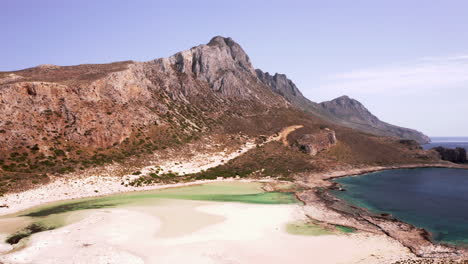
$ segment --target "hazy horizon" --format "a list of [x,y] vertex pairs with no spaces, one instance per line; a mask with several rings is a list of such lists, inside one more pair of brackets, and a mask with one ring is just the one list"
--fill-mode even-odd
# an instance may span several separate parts
[[432,137],[468,135],[468,124],[459,118],[468,111],[468,36],[466,33],[468,1],[396,1],[388,2],[362,1],[357,2],[335,1],[324,3],[305,1],[290,1],[286,4],[280,1],[239,1],[234,5],[227,2],[205,1],[192,2],[140,1],[83,1],[77,2],[20,0],[6,2],[0,12],[0,23],[7,25],[0,53],[0,71],[18,70],[43,64],[70,65],[128,60],[144,61],[169,56],[177,52],[207,42],[215,35],[231,37],[243,47],[255,67],[271,73],[285,73],[310,100],[318,102],[330,100],[342,95],[347,95],[360,101],[374,114],[385,122],[416,129]]

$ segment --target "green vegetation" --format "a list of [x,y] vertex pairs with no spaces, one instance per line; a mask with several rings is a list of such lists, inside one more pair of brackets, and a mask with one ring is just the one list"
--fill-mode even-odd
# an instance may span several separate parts
[[34,152],[39,150],[38,144],[35,144],[34,146],[29,149]]
[[235,159],[230,161],[225,164],[206,170],[206,171],[186,176],[190,179],[202,180],[205,179],[215,179],[218,177],[230,178],[237,177],[243,178],[248,177],[259,178],[267,176],[279,177],[281,180],[292,181],[291,174],[297,172],[314,171],[318,169],[310,161],[310,156],[294,150],[277,142],[272,142],[251,150]]
[[267,192],[262,191],[260,183],[212,183],[207,184],[143,192],[115,195],[104,197],[83,199],[76,201],[67,201],[33,210],[29,212],[24,213],[23,216],[36,217],[41,217],[68,212],[81,210],[105,208],[115,207],[121,205],[129,205],[141,203],[156,203],[161,199],[199,200],[205,201],[235,202],[261,204],[289,204],[298,203],[298,201],[292,193]]
[[327,224],[322,224],[316,220],[311,222],[300,222],[288,223],[286,226],[286,231],[291,234],[298,235],[316,236],[325,235],[330,235],[340,233],[352,233],[356,232],[356,229],[347,226],[337,225],[333,225],[331,226]]
[[21,239],[26,238],[32,235],[32,234],[45,231],[55,229],[55,227],[49,226],[47,226],[41,223],[33,223],[28,226],[22,230],[8,237],[5,242],[9,244],[15,244],[19,243]]
[[296,235],[317,236],[326,235],[330,235],[334,234],[334,232],[330,230],[324,228],[319,225],[312,223],[296,222],[294,223],[290,223],[286,225],[286,231],[291,234]]
[[351,227],[339,225],[337,225],[335,226],[337,230],[343,233],[352,233],[356,232],[356,229],[355,229]]

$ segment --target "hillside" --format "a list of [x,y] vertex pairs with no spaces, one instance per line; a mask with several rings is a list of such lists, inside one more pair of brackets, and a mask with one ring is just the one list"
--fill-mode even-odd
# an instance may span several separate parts
[[327,102],[316,103],[304,97],[295,84],[283,74],[270,75],[269,73],[265,73],[258,68],[256,72],[259,79],[268,86],[276,93],[282,96],[293,105],[298,108],[338,124],[359,130],[364,132],[382,136],[388,136],[411,140],[415,140],[421,144],[429,143],[429,137],[420,132],[413,129],[405,128],[389,124],[380,120],[367,110],[365,106],[356,100],[352,99],[347,96],[342,96]]
[[[216,137],[218,141],[211,144],[225,144],[239,135],[254,138],[264,135],[271,135],[288,126],[299,125],[304,126],[290,135],[289,142],[292,146],[302,135],[318,133],[326,128],[336,132],[338,144],[329,150],[313,157],[283,145],[269,144],[248,154],[254,160],[246,161],[238,160],[230,165],[243,167],[248,162],[247,174],[262,166],[279,166],[287,156],[296,160],[296,164],[303,164],[291,170],[282,170],[278,173],[329,169],[338,166],[353,166],[365,164],[389,164],[419,162],[431,160],[432,156],[395,138],[388,138],[376,136],[345,127],[350,126],[368,132],[366,119],[360,119],[362,112],[354,113],[358,121],[350,125],[344,123],[348,118],[336,104],[315,104],[304,98],[290,80],[280,85],[278,80],[288,80],[284,77],[274,79],[263,77],[253,67],[248,56],[240,46],[230,38],[215,37],[207,45],[200,45],[165,58],[144,62],[129,61],[106,64],[67,66],[43,65],[33,68],[11,72],[0,72],[0,178],[0,183],[4,192],[16,187],[27,187],[26,182],[44,182],[50,174],[62,174],[127,160],[131,157],[144,158],[153,153],[171,150],[180,150],[190,145],[207,144],[206,140]],[[393,136],[394,132],[382,127],[386,134]],[[361,111],[359,106],[346,111]],[[289,91],[281,90],[288,86],[294,88]],[[401,137],[411,138],[402,132]],[[377,128],[374,133],[382,135]]]

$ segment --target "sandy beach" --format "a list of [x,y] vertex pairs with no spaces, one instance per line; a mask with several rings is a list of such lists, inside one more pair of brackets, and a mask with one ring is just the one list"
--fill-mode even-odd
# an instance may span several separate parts
[[[317,236],[295,235],[286,232],[286,225],[299,221],[309,221],[308,216],[321,221],[353,226],[353,219],[346,219],[319,203],[303,205],[271,205],[181,200],[177,200],[155,207],[141,206],[110,208],[87,211],[85,215],[78,213],[71,214],[74,220],[60,228],[32,235],[22,249],[1,256],[0,261],[7,263],[219,263],[280,263],[293,262],[302,263],[305,259],[320,263],[392,263],[399,260],[414,258],[413,254],[398,241],[374,230],[364,228],[353,234],[332,234]],[[165,184],[137,187],[124,184],[139,176],[129,175],[114,177],[111,171],[103,174],[56,178],[48,184],[23,192],[6,195],[0,198],[0,204],[7,205],[0,208],[0,215],[10,215],[29,208],[59,201],[124,193],[172,188],[219,182],[254,182],[258,179],[226,179],[206,180],[172,184]],[[236,158],[256,146],[252,141],[248,141],[239,148],[230,152],[203,153],[187,159],[166,160],[140,169],[142,173],[150,173],[156,169],[181,175],[199,172]],[[304,181],[297,181],[302,185],[310,187],[327,186],[330,178],[388,169],[384,167],[368,167],[311,175]],[[301,126],[291,126],[266,140],[282,142],[288,134]],[[12,249],[11,245],[1,243],[0,252],[6,252]],[[278,183],[275,179],[262,179],[262,182]],[[16,230],[27,222],[14,223]],[[0,238],[5,239],[7,234],[2,234]]]
[[[82,220],[67,226],[55,230],[43,232],[32,236],[26,248],[0,257],[3,263],[190,263],[303,263],[306,259],[318,263],[373,263],[390,263],[399,259],[412,257],[411,253],[397,242],[383,235],[359,233],[349,235],[341,234],[318,236],[289,235],[285,230],[286,223],[305,219],[300,205],[267,205],[231,203],[183,201],[166,205],[174,209],[183,209],[186,213],[182,215],[168,213],[165,220],[141,208],[126,208],[95,210]],[[194,228],[181,233],[176,230],[185,224]],[[194,210],[186,210],[191,206]]]

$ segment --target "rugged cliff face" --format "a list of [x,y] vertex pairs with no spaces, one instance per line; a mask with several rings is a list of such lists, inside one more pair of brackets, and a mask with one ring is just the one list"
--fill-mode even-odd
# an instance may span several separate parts
[[294,82],[288,79],[286,75],[277,73],[273,75],[256,68],[256,73],[259,80],[269,87],[273,92],[280,95],[286,99],[290,103],[294,106],[300,109],[314,114],[320,116],[324,118],[328,118],[327,114],[322,112],[322,110],[318,104],[306,98],[297,87]]
[[2,149],[13,149],[18,146],[30,146],[37,144],[45,150],[58,143],[77,142],[82,146],[104,148],[121,143],[137,130],[157,126],[168,126],[175,122],[186,132],[201,131],[208,127],[208,123],[229,109],[247,113],[259,107],[287,107],[286,101],[275,95],[257,80],[254,70],[247,56],[239,45],[228,38],[215,37],[206,45],[201,45],[174,55],[170,57],[147,62],[128,62],[106,65],[85,65],[66,67],[52,66],[48,65],[11,73],[3,73],[3,77],[0,81],[0,110],[2,114],[0,118]]
[[[411,152],[405,152],[406,147],[393,140],[370,136],[341,126],[347,117],[341,114],[341,108],[359,112],[360,108],[344,108],[339,104],[317,104],[306,99],[292,82],[283,75],[272,76],[254,69],[248,56],[239,45],[229,38],[215,37],[207,45],[200,45],[165,58],[144,62],[129,61],[106,64],[67,66],[43,65],[33,68],[11,72],[0,72],[0,186],[4,175],[14,175],[20,178],[31,177],[46,173],[62,173],[104,164],[183,145],[209,135],[231,138],[240,133],[251,136],[272,134],[287,126],[303,125],[306,130],[305,134],[314,134],[323,126],[329,127],[335,131],[341,147],[347,152],[339,157],[360,157],[360,161],[349,159],[353,163],[379,164],[401,162],[417,157]],[[331,157],[332,162],[341,162],[337,157]],[[360,122],[367,123],[368,119],[356,118]],[[354,114],[359,117],[363,115],[363,111]],[[277,159],[284,157],[278,152]],[[310,165],[309,160],[302,163]]]
[[416,130],[395,126],[384,122],[380,120],[366,109],[365,106],[356,100],[352,99],[347,96],[343,96],[330,101],[319,103],[315,103],[304,97],[294,83],[283,74],[270,75],[269,73],[265,73],[258,69],[256,71],[259,79],[268,86],[276,93],[281,95],[289,102],[296,107],[314,114],[330,121],[368,133],[384,136],[392,136],[407,139],[415,140],[422,144],[429,142],[430,138]]

